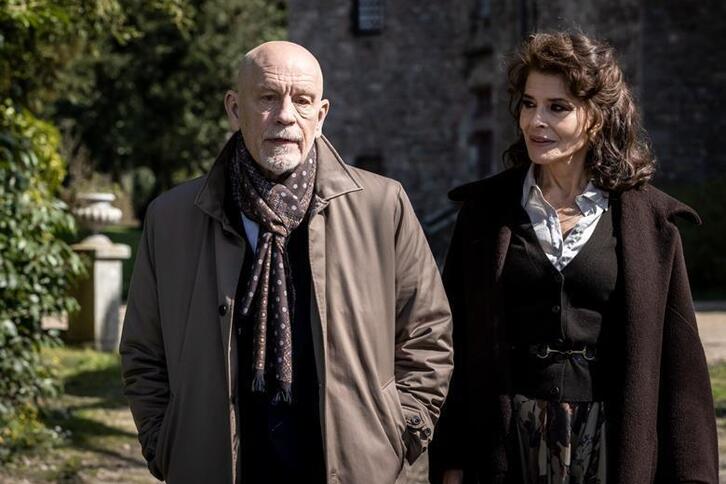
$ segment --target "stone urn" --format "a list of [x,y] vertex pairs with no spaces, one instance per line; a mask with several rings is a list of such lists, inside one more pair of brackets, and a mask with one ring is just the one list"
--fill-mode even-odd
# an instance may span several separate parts
[[76,198],[78,205],[72,212],[81,225],[91,230],[92,234],[79,243],[72,246],[75,251],[86,256],[90,263],[87,277],[73,288],[72,293],[81,306],[80,310],[69,315],[68,331],[65,336],[66,341],[73,343],[92,343],[96,349],[104,351],[117,351],[120,338],[121,324],[119,313],[122,293],[123,269],[122,261],[130,257],[130,246],[122,244],[115,244],[106,235],[99,233],[103,228],[118,223],[122,217],[122,211],[111,204],[116,198],[112,193],[81,193]]
[[83,242],[90,239],[99,241],[104,240],[111,243],[109,238],[99,233],[104,227],[116,224],[122,219],[122,211],[111,204],[117,197],[111,193],[93,192],[91,193],[82,193],[76,196],[76,201],[79,206],[74,209],[73,213],[81,225],[91,230],[92,235]]

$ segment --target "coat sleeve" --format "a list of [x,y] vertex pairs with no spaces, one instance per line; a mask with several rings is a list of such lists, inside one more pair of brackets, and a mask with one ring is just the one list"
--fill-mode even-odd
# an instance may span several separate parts
[[396,321],[395,372],[397,388],[407,426],[404,438],[407,449],[406,458],[410,464],[427,448],[448,389],[453,363],[450,310],[437,267],[422,229],[403,189],[399,187],[395,241],[396,279]]
[[664,325],[660,399],[658,415],[658,468],[656,482],[702,483],[718,484],[718,449],[714,407],[707,364],[698,332],[681,242],[676,229],[676,241]]
[[170,393],[163,338],[160,323],[154,251],[154,208],[153,203],[149,207],[137,253],[129,290],[128,301],[120,345],[124,393],[128,401],[137,429],[143,455],[149,464],[149,468],[154,475],[161,478],[154,462],[158,434],[170,397]]

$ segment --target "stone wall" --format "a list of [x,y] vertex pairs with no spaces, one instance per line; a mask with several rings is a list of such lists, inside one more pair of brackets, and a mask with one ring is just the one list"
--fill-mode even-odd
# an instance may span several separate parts
[[467,14],[449,6],[444,2],[423,2],[416,0],[385,1],[384,27],[380,34],[356,35],[354,28],[355,1],[323,0],[317,1],[289,0],[289,39],[305,46],[319,58],[324,72],[326,96],[331,102],[331,109],[323,131],[346,161],[402,181],[420,217],[424,218],[448,206],[446,192],[456,181],[466,179],[466,164],[462,163],[467,142],[460,131],[470,100],[462,73]]
[[505,69],[508,56],[529,32],[575,28],[613,44],[628,81],[638,101],[659,161],[660,178],[694,184],[726,173],[726,156],[717,141],[726,127],[726,117],[721,115],[726,95],[726,61],[721,38],[726,29],[726,3],[721,0],[686,1],[616,0],[605,2],[576,2],[572,0],[449,0],[445,2],[425,2],[414,0],[376,0],[383,8],[383,27],[378,34],[357,35],[354,21],[358,0],[289,0],[289,38],[306,46],[320,59],[326,78],[326,95],[333,104],[324,131],[347,161],[402,181],[440,259],[443,253],[453,217],[446,193],[453,186],[502,170],[501,154],[515,138],[515,124],[509,112]]

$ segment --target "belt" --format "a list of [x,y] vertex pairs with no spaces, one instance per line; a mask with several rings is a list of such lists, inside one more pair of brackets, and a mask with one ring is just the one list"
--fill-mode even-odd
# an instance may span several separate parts
[[597,361],[598,357],[596,348],[588,345],[584,345],[579,349],[568,349],[553,347],[548,344],[540,344],[538,345],[529,345],[528,350],[529,354],[539,359],[545,360],[550,358],[555,359],[571,359],[579,356],[585,360],[590,362]]

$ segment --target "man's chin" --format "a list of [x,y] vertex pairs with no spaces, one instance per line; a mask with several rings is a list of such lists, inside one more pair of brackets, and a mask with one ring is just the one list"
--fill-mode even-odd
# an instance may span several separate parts
[[299,165],[301,161],[299,157],[292,158],[284,157],[272,157],[264,160],[260,165],[264,170],[276,176],[280,176],[293,170]]

